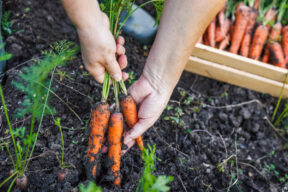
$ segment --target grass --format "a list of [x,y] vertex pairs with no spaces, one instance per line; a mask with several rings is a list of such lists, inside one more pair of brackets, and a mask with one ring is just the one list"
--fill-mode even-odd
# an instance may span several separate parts
[[1,23],[1,29],[3,33],[4,34],[11,35],[12,33],[12,29],[11,29],[13,25],[13,24],[10,20],[11,11],[8,11],[4,12]]

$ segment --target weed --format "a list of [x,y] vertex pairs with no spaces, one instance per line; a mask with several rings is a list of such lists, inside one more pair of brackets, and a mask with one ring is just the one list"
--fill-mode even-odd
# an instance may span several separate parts
[[13,24],[10,20],[10,17],[11,11],[8,11],[4,12],[2,19],[1,26],[2,31],[8,35],[11,35],[12,34],[12,30],[11,28]]
[[[4,51],[5,52],[0,53],[0,61],[4,61],[9,60],[12,56],[12,54],[10,54]],[[2,50],[4,48],[5,44],[4,43],[0,45],[0,50]]]
[[79,188],[80,192],[102,192],[102,189],[96,185],[94,181],[90,181],[88,185],[86,187],[82,184],[80,184]]
[[128,80],[127,80],[130,85],[134,83],[136,80],[134,79],[136,79],[133,71],[129,72],[128,73],[129,77]]
[[192,102],[193,102],[195,98],[192,96],[188,96],[184,101],[183,103],[186,105],[190,105],[191,103]]
[[183,114],[184,114],[182,108],[178,107],[174,108],[173,106],[169,105],[165,108],[168,110],[170,110],[174,109],[172,113],[172,115],[166,116],[165,115],[164,120],[169,121],[175,124],[177,124],[181,126],[184,126],[184,124],[183,120],[180,119]]
[[283,175],[285,176],[280,177],[280,173],[276,170],[276,166],[273,164],[268,165],[270,166],[266,165],[264,166],[266,167],[264,167],[266,171],[266,173],[271,173],[282,183],[288,184],[288,174]]
[[29,12],[30,10],[29,6],[28,8],[27,6],[25,9],[25,12]]
[[65,77],[73,81],[76,79],[72,78],[69,74],[68,75],[65,71],[57,70],[56,74],[59,75],[59,81],[62,82],[64,77]]
[[156,170],[155,166],[155,162],[157,158],[155,154],[156,150],[156,146],[154,145],[153,144],[153,148],[149,145],[148,144],[148,148],[144,148],[142,154],[142,160],[143,158],[145,164],[144,165],[142,176],[138,185],[136,192],[166,192],[170,190],[170,188],[168,185],[169,182],[173,181],[173,177],[171,176],[159,176],[157,177],[151,173]]

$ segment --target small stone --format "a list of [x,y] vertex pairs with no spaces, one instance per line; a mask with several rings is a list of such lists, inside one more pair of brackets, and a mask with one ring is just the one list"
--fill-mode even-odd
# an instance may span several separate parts
[[51,150],[56,151],[63,149],[61,148],[63,147],[59,144],[52,143],[52,144],[50,148]]
[[243,108],[240,113],[245,120],[246,118],[246,120],[251,118],[251,114],[249,110],[245,108]]
[[260,127],[260,125],[256,123],[253,127],[252,130],[252,132],[257,133],[259,131]]
[[218,115],[219,119],[223,122],[227,122],[228,118],[227,114],[223,113],[225,112],[220,112]]

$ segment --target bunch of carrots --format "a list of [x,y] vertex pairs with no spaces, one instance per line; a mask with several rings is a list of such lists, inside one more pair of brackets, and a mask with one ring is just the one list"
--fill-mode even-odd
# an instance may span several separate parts
[[[89,140],[89,145],[87,154],[88,158],[89,175],[94,179],[96,179],[97,173],[97,168],[100,162],[102,153],[101,150],[104,140],[108,140],[108,156],[111,162],[111,166],[110,168],[114,177],[114,185],[119,186],[121,185],[120,167],[121,157],[122,138],[123,134],[124,118],[128,127],[132,129],[134,125],[138,122],[137,108],[135,102],[131,96],[127,94],[127,90],[123,81],[117,82],[111,79],[109,74],[105,71],[105,76],[102,88],[102,96],[101,101],[93,111],[90,125],[91,129]],[[101,10],[108,15],[110,26],[110,30],[114,36],[115,40],[116,40],[120,33],[122,28],[127,20],[137,9],[149,3],[163,3],[165,0],[151,0],[144,3],[137,8],[133,8],[134,0],[102,0],[100,6]],[[108,99],[111,81],[113,86],[113,90],[116,106],[113,112],[110,111],[110,107],[108,103]],[[142,152],[144,145],[141,135],[135,141]],[[107,138],[109,139],[104,139],[106,134],[107,128],[108,129]],[[124,9],[127,15],[121,14]],[[119,100],[120,95],[120,90],[123,96]]]
[[219,12],[217,16],[210,24],[203,35],[198,42],[213,47],[215,47],[221,50],[227,50],[232,53],[237,54],[267,63],[270,63],[279,67],[286,68],[286,64],[288,63],[288,26],[287,19],[288,15],[287,6],[288,8],[287,0],[248,0],[240,1],[228,0],[222,10]]

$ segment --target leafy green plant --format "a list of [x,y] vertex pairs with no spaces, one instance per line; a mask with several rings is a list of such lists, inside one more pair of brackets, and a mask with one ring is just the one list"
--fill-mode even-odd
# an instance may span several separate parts
[[1,26],[2,31],[7,34],[10,35],[12,34],[12,30],[11,28],[13,24],[10,20],[10,17],[11,11],[8,11],[4,12],[2,19]]
[[136,192],[166,192],[170,190],[170,188],[168,185],[169,182],[173,181],[173,177],[171,176],[164,176],[164,175],[156,177],[152,172],[156,170],[155,166],[155,162],[157,158],[155,154],[156,150],[156,146],[151,147],[149,144],[148,147],[143,149],[142,156],[142,158],[145,162],[141,179],[136,190]]
[[129,77],[128,80],[127,80],[130,85],[134,83],[136,80],[134,79],[136,79],[133,71],[129,71],[131,72],[128,72]]
[[174,108],[173,107],[168,105],[167,108],[168,109],[170,110],[174,109],[171,115],[167,116],[164,117],[164,120],[169,121],[170,121],[175,124],[177,124],[181,126],[185,125],[184,124],[184,122],[180,119],[183,114],[184,114],[182,108],[178,107]]
[[73,81],[74,80],[76,80],[70,76],[70,75],[66,73],[66,71],[57,70],[56,74],[59,76],[59,81],[62,82],[64,78],[65,77]]
[[[52,50],[46,54],[44,60],[37,60],[35,64],[28,67],[24,68],[24,72],[19,75],[20,79],[17,81],[12,82],[16,89],[22,91],[25,95],[24,100],[22,103],[22,107],[17,112],[16,117],[23,117],[27,115],[31,115],[30,130],[27,131],[25,127],[18,127],[14,129],[12,127],[5,102],[4,94],[0,85],[0,91],[1,99],[5,114],[14,149],[15,157],[10,156],[13,166],[13,174],[0,184],[1,187],[12,178],[14,178],[11,183],[9,189],[11,189],[17,178],[23,177],[33,153],[42,123],[44,116],[50,113],[55,113],[55,111],[49,104],[49,95],[56,67],[63,65],[74,57],[78,50],[77,46],[70,47],[62,46],[64,47],[53,46],[57,49]],[[38,124],[38,128],[34,131],[36,122]],[[9,148],[8,146],[7,149],[8,153],[11,154]],[[50,80],[48,77],[51,75]]]
[[102,189],[96,185],[94,181],[90,181],[88,185],[86,187],[82,184],[80,184],[79,188],[80,192],[102,192]]
[[[12,54],[10,54],[4,51],[5,52],[0,53],[0,61],[4,61],[9,60],[12,56]],[[4,48],[5,44],[4,43],[0,45],[0,50],[2,50]]]

